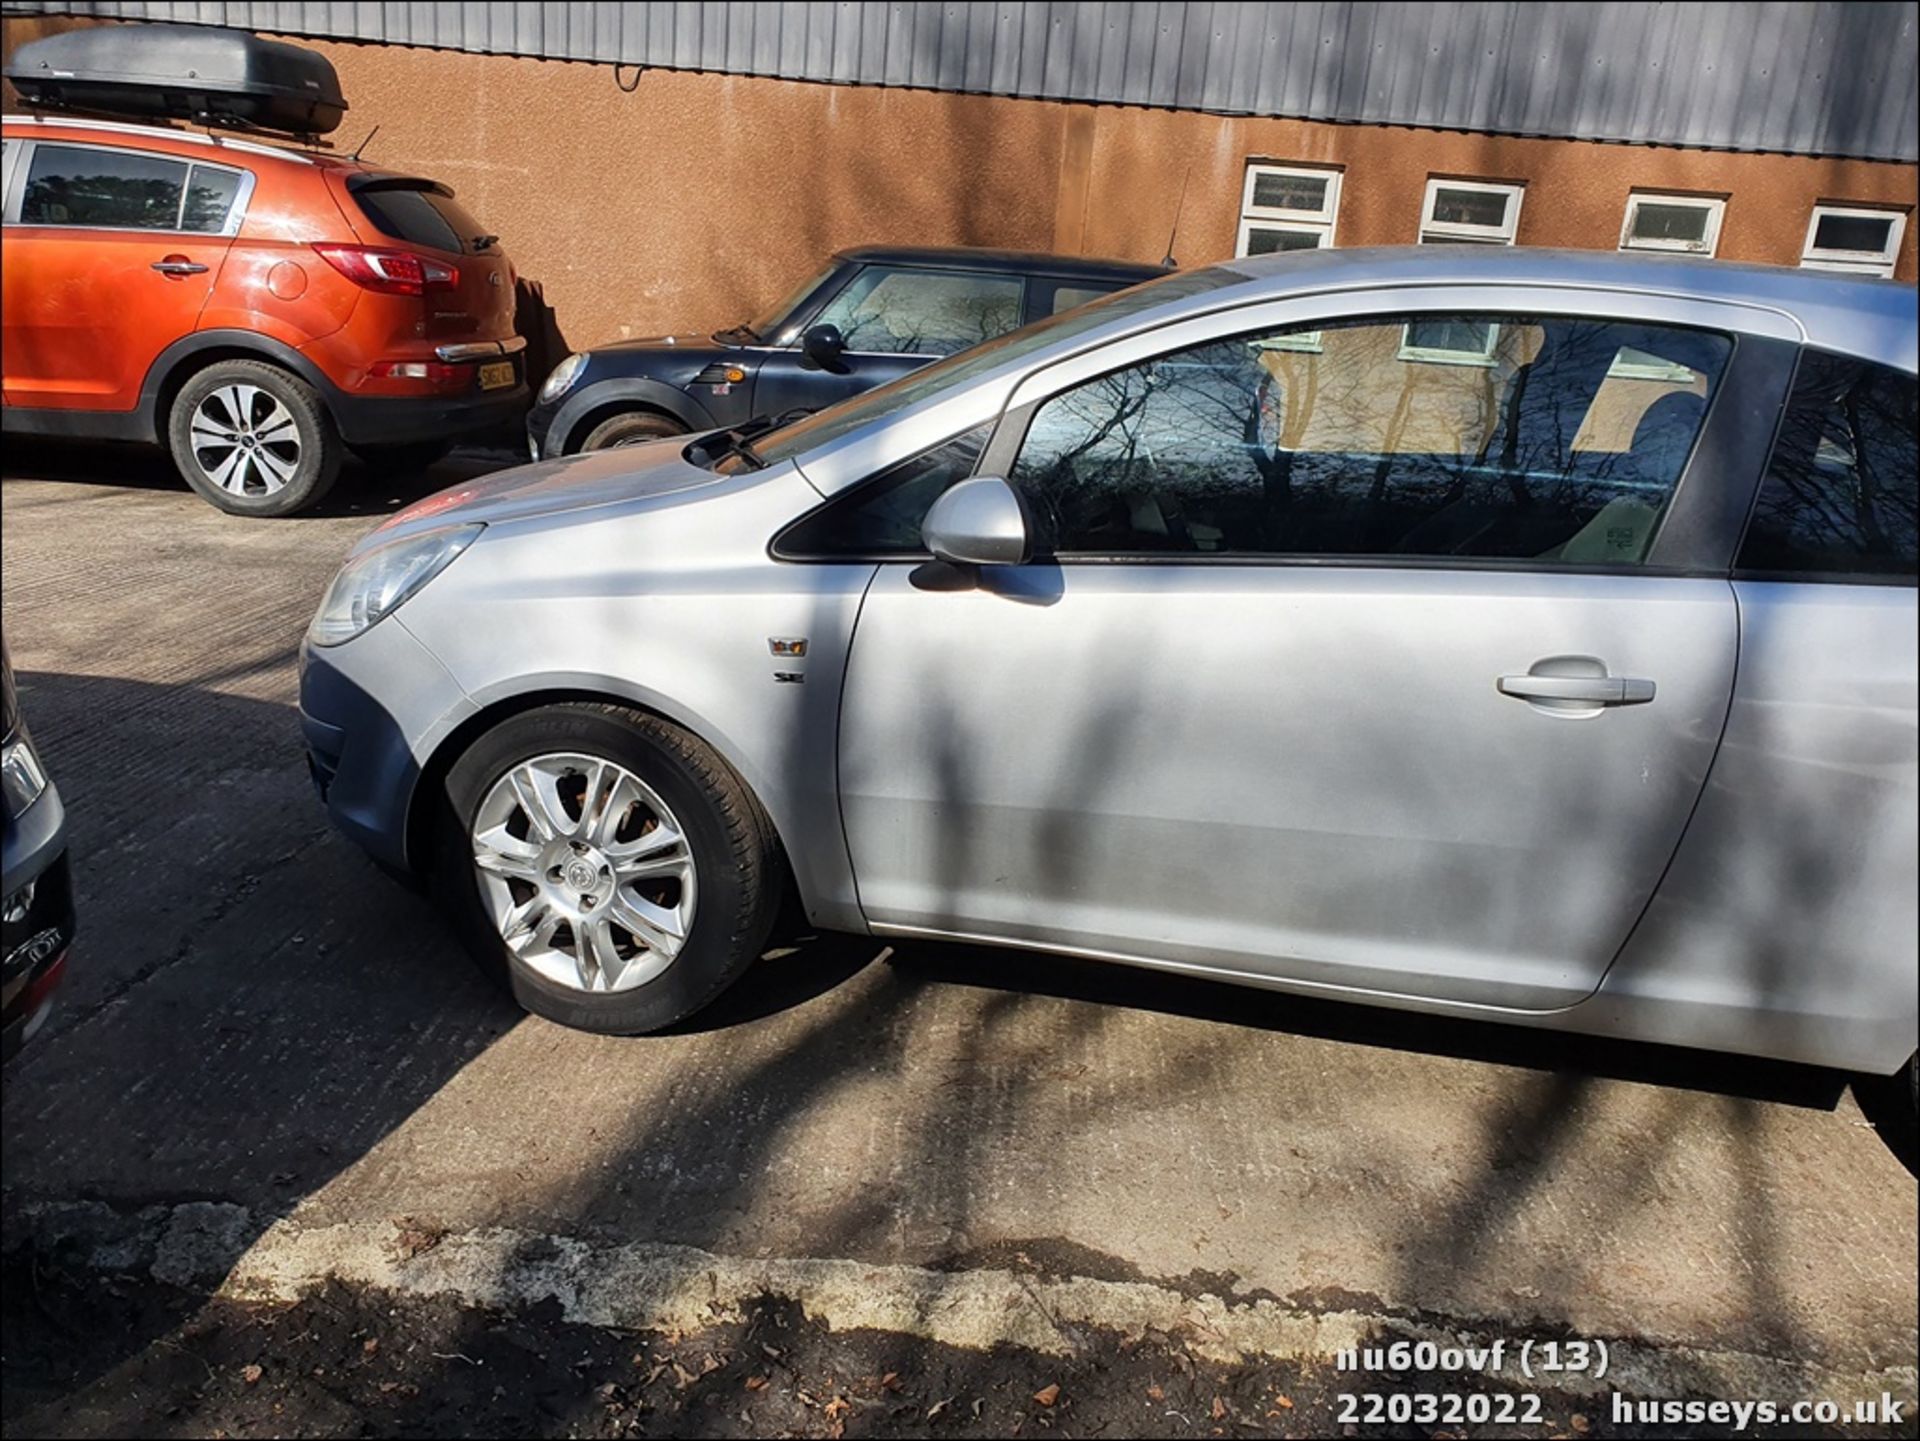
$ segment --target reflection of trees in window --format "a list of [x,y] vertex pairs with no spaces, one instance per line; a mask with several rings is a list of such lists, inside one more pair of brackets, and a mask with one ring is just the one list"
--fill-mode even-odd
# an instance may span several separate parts
[[1869,575],[1911,579],[1915,576],[1917,519],[1916,386],[1914,379],[1866,362],[1809,351],[1804,355],[1739,562],[1747,569],[1812,574]]
[[1020,278],[951,273],[901,271],[872,266],[822,313],[821,322],[838,326],[849,350],[883,353],[948,355],[1018,328],[1023,289]]
[[[1582,545],[1580,559],[1640,559],[1703,418],[1704,402],[1689,389],[1625,450],[1576,449],[1574,442],[1623,346],[1672,363],[1700,363],[1701,391],[1719,371],[1730,348],[1725,339],[1613,322],[1501,319],[1498,351],[1488,367],[1439,366],[1402,353],[1400,320],[1324,327],[1318,350],[1271,343],[1285,335],[1212,342],[1099,378],[1042,406],[1024,442],[1014,479],[1056,511],[1062,548],[1292,553],[1559,556],[1561,547],[1608,509],[1604,553]],[[1459,324],[1492,326],[1485,316],[1467,316]]]
[[21,207],[21,223],[124,228],[176,229],[187,165],[147,157],[42,144],[36,148]]

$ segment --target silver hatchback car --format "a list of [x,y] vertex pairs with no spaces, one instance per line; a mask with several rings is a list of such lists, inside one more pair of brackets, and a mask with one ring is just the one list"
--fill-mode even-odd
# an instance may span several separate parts
[[355,547],[320,608],[305,645],[301,711],[316,780],[337,823],[390,866],[428,875],[476,953],[537,1013],[596,1031],[647,1032],[702,1007],[750,965],[790,882],[816,926],[1003,943],[1440,1013],[1896,1072],[1916,1051],[1916,320],[1912,288],[1849,276],[1593,253],[1424,247],[1279,255],[1169,276],[999,339],[808,419],[549,462],[473,482],[408,509]]

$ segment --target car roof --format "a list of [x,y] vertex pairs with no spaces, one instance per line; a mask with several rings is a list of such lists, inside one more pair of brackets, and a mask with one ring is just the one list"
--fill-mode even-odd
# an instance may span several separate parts
[[296,139],[263,133],[256,136],[224,129],[202,130],[175,126],[142,124],[55,112],[8,114],[4,117],[5,130],[23,140],[62,131],[79,132],[82,139],[134,148],[142,141],[158,142],[173,153],[194,153],[172,149],[177,146],[202,147],[323,168],[363,171],[370,168],[354,159],[302,147]]
[[834,259],[857,263],[909,265],[924,268],[1000,271],[1077,278],[1144,280],[1166,273],[1162,266],[1122,260],[992,248],[870,245],[836,251]]
[[1233,280],[1199,299],[1207,305],[1298,295],[1324,290],[1420,285],[1548,286],[1713,301],[1776,312],[1798,323],[1809,344],[1875,359],[1912,371],[1916,368],[1916,290],[1912,284],[1844,272],[1626,251],[1569,250],[1466,244],[1293,251],[1221,262],[1213,271]]

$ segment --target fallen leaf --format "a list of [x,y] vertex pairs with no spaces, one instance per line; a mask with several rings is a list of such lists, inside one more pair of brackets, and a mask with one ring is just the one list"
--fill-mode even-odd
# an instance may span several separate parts
[[677,1359],[670,1363],[677,1380],[677,1385],[681,1390],[692,1385],[698,1378],[679,1363]]
[[1275,1398],[1275,1405],[1282,1409],[1293,1409],[1294,1403],[1290,1397],[1284,1394],[1277,1394]]
[[930,1421],[946,1410],[953,1398],[949,1397],[936,1402],[925,1414],[924,1419]]
[[1055,1405],[1060,1395],[1060,1386],[1056,1383],[1052,1383],[1033,1394],[1032,1399],[1043,1407],[1051,1407]]
[[841,1396],[835,1396],[823,1409],[823,1414],[830,1420],[836,1420],[851,1409],[851,1403]]
[[1222,1398],[1217,1395],[1212,1398],[1211,1409],[1211,1416],[1213,1420],[1218,1421],[1224,1419],[1227,1414],[1227,1408]]
[[711,1353],[706,1353],[699,1373],[703,1376],[721,1368],[722,1363]]
[[250,1385],[254,1384],[261,1380],[264,1373],[261,1365],[250,1363],[242,1369],[241,1376],[244,1383]]
[[879,1384],[882,1389],[893,1390],[899,1390],[899,1377],[897,1372],[889,1371],[880,1378]]
[[1157,1402],[1163,1401],[1166,1397],[1163,1388],[1157,1384],[1148,1385],[1146,1394],[1150,1400]]
[[379,1351],[379,1338],[370,1337],[363,1342],[362,1349],[363,1355],[371,1357]]
[[748,1391],[758,1391],[765,1388],[768,1384],[768,1379],[763,1376],[754,1375],[746,1377],[743,1384]]
[[1585,1435],[1591,1430],[1591,1423],[1585,1415],[1575,1413],[1570,1419],[1570,1427],[1576,1434]]

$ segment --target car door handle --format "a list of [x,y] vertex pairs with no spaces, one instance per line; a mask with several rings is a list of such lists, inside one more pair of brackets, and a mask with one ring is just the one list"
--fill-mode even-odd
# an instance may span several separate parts
[[209,269],[206,265],[184,259],[174,259],[170,258],[152,263],[150,269],[171,277],[178,277],[203,273]]
[[1604,676],[1596,677],[1517,674],[1500,677],[1497,684],[1501,693],[1529,700],[1560,700],[1605,705],[1624,705],[1650,702],[1655,696],[1655,683],[1649,679]]

